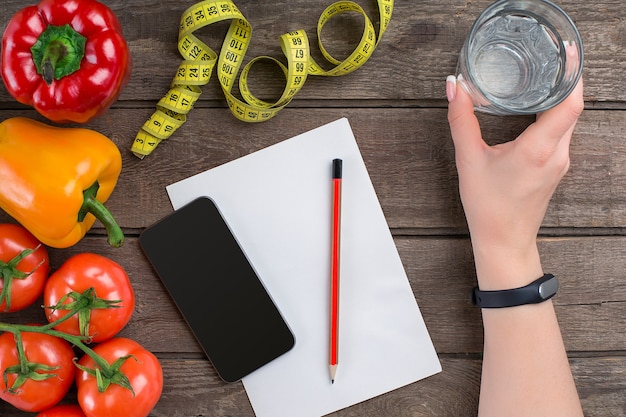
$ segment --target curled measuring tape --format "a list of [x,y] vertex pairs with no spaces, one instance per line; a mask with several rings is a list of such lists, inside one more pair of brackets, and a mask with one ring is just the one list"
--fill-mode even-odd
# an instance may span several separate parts
[[[338,1],[326,8],[319,19],[317,27],[318,44],[323,57],[335,67],[326,71],[311,58],[309,42],[304,29],[287,33],[280,37],[281,48],[287,59],[287,66],[277,59],[267,56],[260,56],[253,59],[240,69],[251,39],[252,27],[231,0],[204,0],[190,7],[182,15],[179,28],[178,49],[183,58],[167,94],[157,103],[156,110],[144,124],[134,140],[131,150],[137,157],[143,158],[151,153],[161,141],[170,137],[186,120],[186,114],[191,110],[201,94],[201,87],[209,82],[214,69],[217,65],[217,76],[228,105],[233,115],[240,120],[247,122],[261,122],[272,118],[289,103],[302,87],[308,75],[329,76],[341,76],[356,70],[369,59],[389,24],[393,10],[393,0],[377,0],[380,17],[380,25],[378,37],[372,23],[361,6],[351,1]],[[327,52],[321,41],[321,33],[324,26],[332,17],[345,12],[355,12],[364,16],[365,26],[360,42],[352,53],[342,61],[336,59]],[[248,87],[247,78],[252,66],[262,60],[268,60],[278,65],[285,75],[286,85],[280,98],[273,104],[253,96]],[[194,35],[195,31],[208,25],[225,20],[232,20],[219,55]],[[232,93],[238,75],[241,100]]]

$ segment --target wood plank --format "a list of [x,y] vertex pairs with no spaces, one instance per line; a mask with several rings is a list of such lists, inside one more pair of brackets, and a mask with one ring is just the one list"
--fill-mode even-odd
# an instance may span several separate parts
[[[441,2],[433,1],[418,3],[397,1],[391,24],[373,57],[362,69],[344,77],[334,78],[311,78],[297,99],[444,100],[443,82],[446,75],[454,72],[458,53],[471,24],[481,11],[489,4],[490,0],[468,2],[457,1],[445,6]],[[157,100],[166,93],[180,60],[176,45],[178,24],[181,14],[195,2],[174,2],[103,0],[120,18],[133,55],[134,65],[131,80],[120,100]],[[559,3],[571,16],[581,32],[585,46],[586,97],[591,101],[624,101],[619,82],[626,78],[626,68],[618,63],[626,61],[623,33],[626,27],[626,11],[620,1],[606,0],[589,3],[582,0],[568,0]],[[255,28],[246,62],[256,55],[270,55],[284,60],[278,40],[283,33],[301,28],[307,31],[315,56],[319,55],[315,30],[319,15],[331,1],[293,3],[286,1],[263,2],[236,0],[236,4]],[[356,45],[362,24],[359,18],[344,19],[325,30],[325,47],[339,55]],[[226,24],[219,24],[214,28],[206,28],[198,33],[214,50],[219,50],[226,30]],[[20,0],[5,0],[0,26],[4,27],[12,15],[26,4]],[[205,90],[202,100],[217,100],[223,103],[223,97],[215,78]],[[373,21],[378,21],[378,14],[372,1],[358,0]],[[276,91],[279,80],[266,85],[255,84],[261,94]],[[0,102],[12,102],[3,87],[0,92]]]
[[[364,109],[287,109],[276,118],[263,124],[247,124],[237,121],[224,109],[195,109],[185,126],[171,138],[161,144],[151,156],[141,161],[128,151],[142,122],[152,111],[147,109],[125,109],[113,110],[91,124],[90,128],[100,131],[118,144],[123,156],[123,170],[117,187],[107,205],[123,227],[133,229],[146,227],[172,210],[165,191],[166,185],[258,150],[342,117],[348,117],[391,228],[465,229],[466,225],[457,190],[458,184],[454,162],[454,152],[447,125],[446,111],[442,109]],[[626,194],[622,192],[626,179],[626,143],[623,138],[626,130],[626,112],[588,110],[583,114],[574,136],[571,151],[571,168],[556,192],[544,222],[545,227],[574,228],[623,227],[626,222]],[[485,136],[492,143],[515,138],[532,120],[526,117],[500,118],[481,115]],[[34,111],[4,111],[4,116],[24,115],[38,119]],[[2,213],[0,221],[6,221],[9,217]]]
[[[587,237],[575,238],[541,239],[540,244],[545,270],[554,272],[561,280],[561,289],[554,300],[567,348],[570,352],[611,351],[626,351],[626,335],[623,331],[626,326],[626,237]],[[396,237],[396,243],[414,293],[436,348],[440,354],[477,353],[482,352],[482,332],[480,312],[469,302],[469,294],[475,283],[470,244],[467,239],[445,238],[416,238]],[[140,341],[151,351],[163,353],[201,353],[200,348],[155,274],[141,253],[136,238],[130,238],[122,249],[109,249],[103,237],[88,237],[74,247],[64,250],[51,250],[51,263],[54,271],[72,254],[83,252],[95,252],[109,257],[122,265],[128,272],[136,292],[136,308],[131,322],[120,334]],[[3,320],[10,322],[43,322],[43,316],[38,304],[26,311],[3,316]],[[176,337],[177,343],[171,343],[172,334]]]
[[[623,237],[588,237],[584,238],[549,238],[539,240],[544,270],[554,273],[560,280],[560,290],[554,300],[566,347],[569,351],[626,351],[626,337],[623,331],[626,326],[626,275],[624,266],[626,262],[626,242]],[[476,283],[470,243],[464,239],[440,239],[396,238],[396,243],[416,298],[438,353],[482,352],[482,329],[480,313],[470,302],[469,294]]]
[[[442,362],[442,373],[356,405],[327,415],[331,417],[366,417],[373,416],[416,417],[442,417],[475,416],[477,410],[481,363],[479,359],[443,357]],[[164,393],[150,417],[182,417],[195,416],[220,417],[224,416],[255,417],[241,383],[227,384],[220,381],[206,360],[161,358],[165,376]],[[570,362],[586,416],[621,417],[626,411],[626,403],[623,395],[626,385],[624,371],[626,367],[626,357],[593,357],[589,358],[572,358]],[[21,412],[4,402],[0,402],[0,414],[4,417],[24,417],[34,415]]]
[[[337,417],[393,415],[398,417],[411,416],[438,416],[453,415],[445,413],[458,412],[454,415],[473,415],[477,406],[477,401],[480,366],[480,361],[451,359],[443,362],[444,372],[428,379],[408,386],[384,396],[375,398],[355,406],[329,415]],[[166,383],[162,397],[151,414],[152,417],[222,416],[255,417],[241,383],[227,384],[220,381],[210,366],[206,361],[195,359],[166,359],[161,359],[166,377]],[[24,417],[29,414],[17,411],[6,403],[0,403],[0,414],[4,417]]]
[[623,356],[598,358],[598,362],[593,358],[578,358],[569,360],[586,417],[618,417],[626,415],[626,398],[624,394],[626,390],[626,360]]

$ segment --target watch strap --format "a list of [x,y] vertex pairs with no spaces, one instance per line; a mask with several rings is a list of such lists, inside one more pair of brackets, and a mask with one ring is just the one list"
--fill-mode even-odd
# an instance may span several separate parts
[[553,297],[556,293],[559,287],[558,280],[553,274],[544,274],[542,277],[523,287],[504,290],[482,291],[477,287],[472,291],[472,303],[481,308],[501,308],[540,303]]

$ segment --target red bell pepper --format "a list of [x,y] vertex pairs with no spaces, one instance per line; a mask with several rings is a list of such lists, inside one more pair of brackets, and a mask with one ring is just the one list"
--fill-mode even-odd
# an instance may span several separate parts
[[26,7],[15,14],[6,27],[2,41],[2,77],[9,93],[19,102],[34,107],[38,112],[52,121],[60,123],[69,122],[84,123],[105,112],[117,98],[130,77],[131,69],[131,58],[127,44],[123,36],[120,22],[109,8],[95,0],[43,0],[38,5]]

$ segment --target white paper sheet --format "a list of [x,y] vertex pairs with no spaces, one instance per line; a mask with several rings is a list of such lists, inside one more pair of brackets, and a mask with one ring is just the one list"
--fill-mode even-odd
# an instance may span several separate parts
[[[168,186],[167,191],[175,209],[200,196],[208,196],[214,199],[275,302],[295,334],[296,344],[291,351],[244,378],[243,383],[257,417],[319,417],[401,387],[441,371],[440,364],[417,305],[378,200],[348,121],[341,119],[334,122]],[[329,374],[329,297],[331,201],[331,167],[333,158],[343,158],[339,363],[335,383],[331,384]]]

